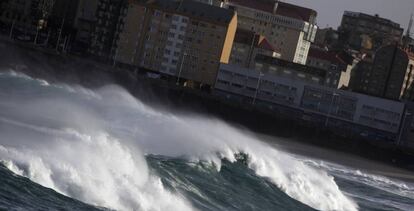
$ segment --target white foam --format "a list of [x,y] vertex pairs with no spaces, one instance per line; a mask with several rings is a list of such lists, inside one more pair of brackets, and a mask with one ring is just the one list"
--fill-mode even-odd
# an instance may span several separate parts
[[0,151],[0,158],[27,166],[25,175],[39,183],[86,202],[102,206],[120,209],[167,210],[179,210],[192,209],[178,193],[173,194],[165,190],[157,177],[149,174],[143,154],[158,154],[168,156],[186,156],[190,160],[202,160],[215,163],[219,171],[221,158],[226,158],[231,161],[236,161],[235,154],[239,152],[247,153],[250,157],[248,166],[259,175],[267,178],[293,198],[319,210],[357,210],[359,206],[343,194],[331,176],[324,172],[308,166],[286,153],[277,150],[249,135],[218,120],[192,115],[183,116],[154,110],[138,101],[121,88],[114,86],[110,86],[92,93],[100,97],[93,98],[85,97],[85,92],[77,91],[75,95],[50,94],[39,102],[19,98],[15,111],[8,115],[8,125],[14,130],[0,131],[4,136],[0,137],[0,142],[5,150]]

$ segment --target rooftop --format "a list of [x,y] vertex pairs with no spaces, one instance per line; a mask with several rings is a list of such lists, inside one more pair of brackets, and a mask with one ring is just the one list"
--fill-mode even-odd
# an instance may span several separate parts
[[260,54],[258,54],[255,59],[256,62],[260,62],[262,63],[276,66],[289,68],[289,69],[314,75],[321,77],[325,77],[326,75],[326,71],[322,69],[317,68],[304,65],[284,60]]
[[161,10],[173,13],[178,13],[183,15],[198,18],[210,22],[224,23],[225,24],[230,23],[234,15],[234,11],[198,2],[190,0],[150,0],[146,2],[146,5],[152,7],[157,8]]
[[239,28],[238,28],[236,32],[236,36],[235,37],[234,42],[243,44],[251,46],[252,45],[256,46],[255,47],[263,49],[268,50],[275,52],[278,52],[263,35],[256,34],[255,32]]
[[320,49],[314,48],[310,48],[308,55],[308,57],[313,58],[317,58],[317,59],[330,61],[332,63],[341,64],[345,64],[345,63],[337,54],[337,53]]
[[317,13],[316,11],[311,9],[283,2],[272,0],[229,0],[230,3],[242,6],[259,10],[270,13],[274,13],[275,4],[277,4],[276,13],[274,14],[288,17],[299,20],[309,22],[313,22],[314,17],[316,17]]
[[403,30],[400,26],[401,25],[388,19],[383,18],[376,14],[377,15],[372,15],[364,13],[359,12],[345,11],[344,14],[344,16],[359,18],[364,19],[369,21],[373,21],[384,25],[388,25],[393,27],[396,28]]
[[260,39],[258,44],[257,47],[263,49],[275,52],[278,52],[281,53],[271,44],[270,43],[263,35]]

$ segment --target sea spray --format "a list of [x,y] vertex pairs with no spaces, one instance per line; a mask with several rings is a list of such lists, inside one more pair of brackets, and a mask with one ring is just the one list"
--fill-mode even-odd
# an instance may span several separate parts
[[[172,193],[166,190],[157,176],[150,174],[143,154],[153,154],[213,162],[220,171],[221,158],[234,162],[238,153],[243,152],[249,156],[248,166],[260,176],[266,177],[293,198],[314,208],[322,210],[357,210],[358,206],[341,192],[332,177],[325,172],[310,167],[286,153],[277,150],[259,141],[253,136],[240,131],[216,119],[212,119],[192,114],[180,115],[154,110],[134,98],[121,88],[116,86],[110,86],[94,91],[64,86],[54,86],[26,77],[16,77],[12,75],[0,75],[0,86],[8,86],[7,92],[0,94],[13,96],[9,102],[0,104],[1,123],[0,132],[5,135],[0,138],[1,149],[0,158],[14,163],[24,175],[37,182],[70,196],[92,204],[118,209],[167,210],[180,210],[193,209],[179,193]],[[1,85],[3,81],[8,81],[7,85]]]

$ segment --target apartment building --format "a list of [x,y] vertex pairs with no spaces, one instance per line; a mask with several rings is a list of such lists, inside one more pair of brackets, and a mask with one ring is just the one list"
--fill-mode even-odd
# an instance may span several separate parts
[[242,66],[240,67],[254,68],[255,63],[255,59],[258,54],[265,55],[277,58],[280,58],[280,54],[269,42],[264,36],[256,34],[251,31],[240,29],[237,29],[232,49],[229,63],[232,64]]
[[96,13],[96,21],[93,32],[91,36],[92,40],[90,44],[89,53],[95,56],[103,61],[109,62],[113,61],[116,53],[116,43],[122,22],[122,18],[124,15],[128,4],[127,0],[98,0],[97,8]]
[[317,13],[313,10],[286,3],[273,0],[257,0],[253,1],[249,0],[225,0],[223,6],[225,7],[237,11],[239,20],[238,21],[238,28],[253,31],[257,34],[262,35],[267,38],[272,46],[279,50],[282,59],[302,64],[306,64],[307,57],[310,46],[314,40],[318,28],[316,24],[316,19]]
[[95,26],[97,22],[96,13],[98,5],[98,0],[79,0],[78,6],[76,10],[76,14],[73,25],[76,30],[76,34],[74,36],[74,49],[71,49],[77,52],[83,52],[81,53],[87,52],[92,43],[91,43]]
[[282,78],[290,78],[295,80],[304,81],[314,84],[324,85],[326,80],[327,75],[327,71],[323,69],[313,67],[291,62],[273,57],[260,54],[258,54],[255,59],[255,64],[254,69],[259,72],[264,73],[269,73]]
[[354,91],[380,97],[397,100],[402,98],[412,84],[414,75],[412,73],[412,61],[409,65],[410,60],[407,52],[394,45],[391,45],[380,48],[376,53],[371,61],[366,59],[358,64],[351,77],[350,88]]
[[362,49],[375,51],[376,50],[383,46],[393,44],[400,43],[402,38],[403,32],[404,31],[399,24],[387,19],[379,17],[378,15],[371,15],[357,12],[345,11],[342,18],[341,24],[338,29],[340,36],[341,41],[344,45],[356,50]]
[[357,134],[374,134],[377,136],[386,136],[395,140],[397,139],[403,117],[405,105],[403,103],[342,90],[335,89],[310,83],[306,81],[297,80],[290,78],[282,78],[269,73],[262,73],[237,66],[222,63],[215,86],[215,93],[220,96],[233,99],[256,104],[275,110],[280,110],[280,108],[289,108],[293,111],[290,115],[300,117],[301,121],[310,121],[324,125],[327,127],[342,128]]
[[322,69],[326,71],[326,75],[324,85],[333,88],[338,88],[342,73],[347,70],[347,65],[336,53],[327,50],[314,47],[311,47],[308,55],[307,64],[309,66]]
[[171,0],[165,1],[159,0],[146,3],[138,1],[131,1],[125,13],[125,18],[123,18],[119,38],[117,42],[117,51],[115,57],[116,62],[123,64],[141,67],[193,82],[197,84],[213,85],[215,81],[220,63],[228,63],[230,59],[230,54],[237,26],[237,14],[230,10],[202,3],[189,0],[177,1]]

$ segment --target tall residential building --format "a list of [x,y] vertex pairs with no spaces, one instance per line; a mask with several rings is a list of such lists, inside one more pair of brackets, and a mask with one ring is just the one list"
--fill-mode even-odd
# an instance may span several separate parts
[[340,35],[340,39],[342,43],[345,47],[349,47],[356,50],[364,49],[365,50],[376,50],[383,46],[393,44],[400,43],[402,38],[403,32],[404,31],[399,24],[387,19],[382,18],[377,15],[372,16],[367,14],[355,12],[345,11],[343,15],[342,22],[338,29]]
[[92,36],[91,46],[90,47],[89,52],[93,55],[104,61],[113,61],[116,53],[116,43],[118,36],[119,31],[122,23],[122,17],[125,12],[128,5],[126,0],[98,0],[97,8],[96,13],[96,22]]
[[309,66],[322,69],[327,72],[324,85],[333,88],[338,88],[338,87],[342,72],[345,72],[347,68],[347,64],[341,59],[337,53],[314,47],[311,47],[308,55],[307,64]]
[[372,61],[363,61],[359,63],[352,75],[350,87],[354,91],[385,98],[397,100],[401,99],[407,91],[408,87],[412,86],[412,83],[414,78],[414,74],[412,74],[412,64],[408,64],[410,60],[407,52],[394,45],[389,45],[379,49],[376,53]]
[[76,31],[74,42],[74,51],[79,52],[84,52],[88,50],[90,45],[91,45],[94,28],[97,22],[96,13],[98,5],[98,0],[79,0],[79,2],[74,23],[74,27]]
[[237,14],[230,10],[202,3],[189,0],[158,0],[145,3],[138,1],[132,1],[125,13],[125,18],[122,19],[122,27],[117,44],[118,48],[114,59],[119,63],[125,64],[133,66],[138,66],[189,81],[194,82],[193,84],[214,85],[220,63],[228,63],[237,26]]
[[316,24],[316,18],[317,14],[314,10],[274,0],[226,0],[224,3],[224,7],[237,11],[238,17],[238,28],[253,31],[257,34],[262,35],[268,39],[271,45],[279,51],[282,59],[302,64],[306,64],[307,57],[310,46],[314,39],[318,28]]

